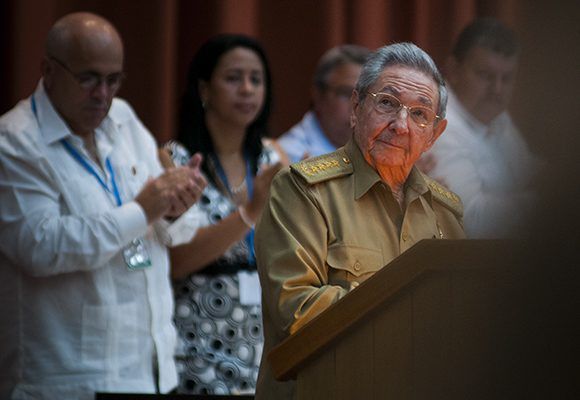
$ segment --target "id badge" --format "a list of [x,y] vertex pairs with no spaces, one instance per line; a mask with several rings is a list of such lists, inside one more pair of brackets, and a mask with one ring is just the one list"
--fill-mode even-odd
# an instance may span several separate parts
[[136,238],[124,249],[123,254],[124,259],[127,266],[130,270],[141,270],[151,266],[151,259],[149,254],[145,246],[145,243],[142,238]]
[[243,305],[259,305],[261,301],[261,289],[258,274],[256,271],[240,271],[237,273],[239,281],[239,289],[240,303]]

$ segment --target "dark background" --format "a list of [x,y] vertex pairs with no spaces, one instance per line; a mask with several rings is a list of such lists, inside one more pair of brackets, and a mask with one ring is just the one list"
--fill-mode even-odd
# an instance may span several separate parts
[[522,41],[521,64],[511,111],[532,150],[546,160],[547,167],[538,182],[541,200],[524,236],[528,245],[529,282],[525,282],[529,295],[520,315],[522,340],[514,344],[516,353],[525,355],[520,366],[523,385],[528,385],[528,392],[543,398],[565,398],[578,384],[578,326],[580,282],[580,166],[580,2],[569,0],[489,0],[203,0],[3,0],[0,4],[0,113],[7,111],[20,99],[30,95],[38,81],[46,33],[57,18],[72,11],[91,11],[103,15],[116,25],[125,41],[127,81],[119,94],[129,101],[160,143],[174,136],[177,104],[184,85],[187,65],[200,44],[213,34],[224,32],[240,32],[252,35],[261,40],[269,56],[273,73],[275,106],[271,124],[272,136],[276,137],[300,119],[308,107],[311,74],[320,55],[329,47],[343,43],[355,43],[373,48],[395,41],[413,41],[430,53],[441,66],[456,34],[476,16],[496,16],[514,28]]

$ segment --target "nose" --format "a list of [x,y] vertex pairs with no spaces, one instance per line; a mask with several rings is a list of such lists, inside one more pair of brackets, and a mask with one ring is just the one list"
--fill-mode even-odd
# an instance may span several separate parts
[[91,91],[91,95],[96,98],[103,99],[109,96],[112,90],[104,79],[101,79],[97,84]]
[[241,87],[241,91],[244,93],[249,93],[253,91],[254,89],[254,85],[252,81],[251,77],[244,77],[242,81]]
[[393,120],[390,125],[393,130],[398,134],[406,134],[409,132],[409,128],[408,121],[409,115],[407,107],[403,106],[398,112],[393,115]]

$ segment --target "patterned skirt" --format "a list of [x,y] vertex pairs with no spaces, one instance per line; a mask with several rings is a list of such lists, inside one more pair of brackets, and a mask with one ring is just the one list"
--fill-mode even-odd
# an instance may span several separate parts
[[238,274],[222,274],[216,275],[194,274],[182,281],[175,282],[174,287],[176,299],[175,322],[179,335],[176,358],[180,379],[178,392],[186,394],[213,394],[217,395],[254,394],[263,344],[261,305],[244,305],[240,303]]

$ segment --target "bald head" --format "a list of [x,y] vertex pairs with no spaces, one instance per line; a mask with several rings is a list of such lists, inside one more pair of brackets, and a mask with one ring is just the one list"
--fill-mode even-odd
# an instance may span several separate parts
[[108,21],[102,17],[95,14],[84,12],[79,12],[66,15],[58,20],[50,30],[47,36],[46,43],[46,54],[57,58],[63,60],[81,55],[86,52],[103,51],[112,51],[117,53],[116,55],[122,57],[123,51],[123,47],[121,38],[114,26]]
[[71,129],[73,133],[84,136],[91,135],[106,116],[122,80],[123,70],[123,45],[120,35],[109,21],[92,13],[81,12],[69,14],[59,19],[49,31],[46,41],[46,56],[43,62],[44,87],[55,108]]

